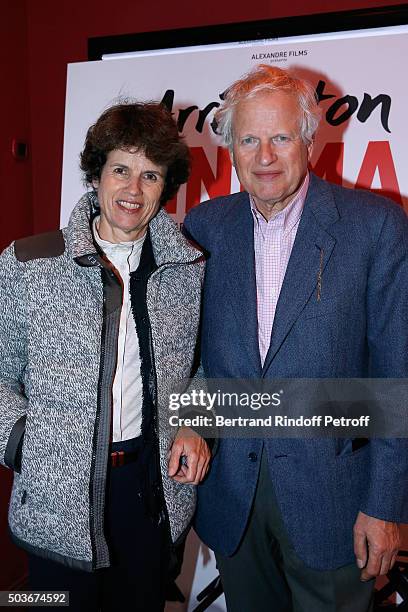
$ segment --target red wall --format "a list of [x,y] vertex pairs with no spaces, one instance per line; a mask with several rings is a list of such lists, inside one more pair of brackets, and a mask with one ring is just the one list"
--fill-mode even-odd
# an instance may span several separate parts
[[[14,1],[2,8],[2,17],[0,21],[0,53],[2,85],[0,100],[0,251],[14,238],[32,233],[31,206],[31,161],[17,161],[11,154],[11,144],[14,137],[29,142],[29,119],[26,16],[25,1]],[[0,590],[8,589],[25,573],[25,556],[12,545],[7,533],[7,509],[11,480],[11,473],[0,466]]]
[[0,51],[2,90],[0,98],[0,251],[14,238],[31,233],[32,229],[31,210],[31,161],[19,161],[13,158],[11,151],[13,138],[29,142],[29,123],[27,41],[26,15],[25,0],[16,0],[7,4],[7,8],[2,7],[2,16],[0,22]]

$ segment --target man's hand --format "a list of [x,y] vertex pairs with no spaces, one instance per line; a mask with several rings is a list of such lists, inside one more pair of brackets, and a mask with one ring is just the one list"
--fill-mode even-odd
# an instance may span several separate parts
[[186,483],[197,484],[203,480],[208,470],[211,453],[205,440],[193,430],[187,427],[182,427],[179,430],[173,442],[170,453],[168,473],[171,478],[180,483]]
[[367,515],[360,511],[356,520],[354,527],[354,550],[356,557],[358,567],[362,570],[360,580],[367,581],[379,575],[385,574],[393,567],[401,544],[399,526],[398,524],[374,518]]

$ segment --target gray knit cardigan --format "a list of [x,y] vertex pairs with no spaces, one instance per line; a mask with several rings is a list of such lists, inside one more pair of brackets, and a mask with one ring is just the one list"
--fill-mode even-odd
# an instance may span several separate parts
[[[90,229],[91,201],[86,193],[74,209],[67,228],[63,230],[62,247],[51,256],[41,246],[41,238],[32,238],[31,250],[36,256],[19,255],[17,242],[8,247],[0,257],[0,461],[13,469],[19,445],[23,439],[21,473],[15,473],[9,512],[9,523],[12,536],[16,543],[32,553],[88,571],[109,566],[109,553],[103,531],[103,515],[112,404],[110,391],[115,370],[120,301],[106,306],[100,260],[96,253]],[[190,376],[196,345],[204,264],[203,255],[186,241],[168,215],[161,209],[149,225],[154,258],[158,267],[149,278],[147,286],[147,306],[150,324],[157,384],[157,413],[162,481],[171,535],[174,541],[185,531],[192,517],[195,505],[195,486],[176,483],[167,476],[168,452],[175,432],[169,426],[168,394],[177,383]]]

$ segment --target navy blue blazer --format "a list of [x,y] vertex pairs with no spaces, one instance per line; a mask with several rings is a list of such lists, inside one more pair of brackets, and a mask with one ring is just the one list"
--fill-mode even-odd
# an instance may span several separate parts
[[[269,378],[408,377],[408,222],[404,211],[391,201],[365,191],[344,189],[311,175],[310,186],[278,302],[268,354],[262,369],[258,347],[253,222],[248,196],[245,192],[215,199],[192,209],[184,221],[187,232],[208,254],[205,282],[202,325],[202,364],[207,378]],[[350,445],[335,439],[267,439],[265,443],[271,477],[288,534],[299,556],[308,566],[318,569],[333,569],[354,561],[353,527],[358,511],[389,521],[408,522],[408,445],[406,440],[373,439],[365,446],[353,452]],[[221,439],[208,478],[199,488],[195,530],[207,545],[224,555],[230,555],[236,550],[245,529],[255,491],[263,441],[251,439]],[[320,301],[316,294],[322,249],[323,263]]]

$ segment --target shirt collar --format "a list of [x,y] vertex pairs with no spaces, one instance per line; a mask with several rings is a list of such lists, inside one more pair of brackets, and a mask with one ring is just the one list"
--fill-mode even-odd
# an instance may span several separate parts
[[298,222],[302,214],[305,201],[309,185],[309,173],[308,171],[301,186],[297,193],[285,208],[279,212],[268,222],[258,210],[253,197],[250,193],[249,197],[252,213],[257,224],[266,227],[270,223],[275,226],[277,225],[282,227],[285,234],[289,232]]
[[140,238],[134,241],[127,241],[116,243],[112,243],[108,241],[101,238],[98,231],[97,226],[99,222],[100,216],[96,216],[92,224],[92,229],[95,241],[98,245],[107,255],[115,253],[120,254],[120,253],[128,255],[132,252],[135,247],[141,247],[145,239],[146,234]]

